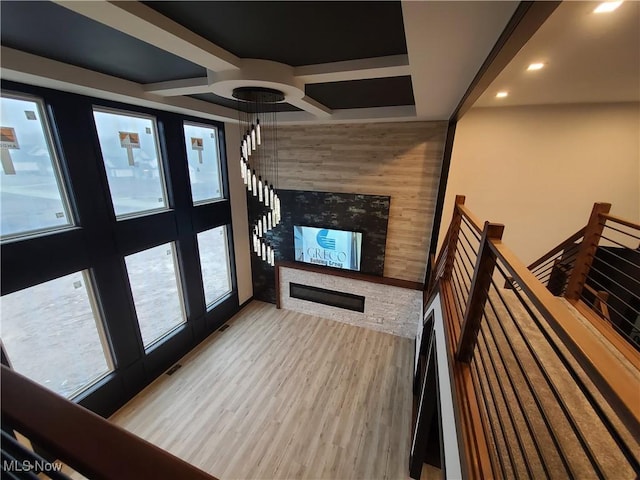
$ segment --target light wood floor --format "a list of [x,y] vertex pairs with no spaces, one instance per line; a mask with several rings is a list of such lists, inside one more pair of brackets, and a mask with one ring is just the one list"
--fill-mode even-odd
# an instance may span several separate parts
[[212,336],[180,361],[183,367],[171,376],[163,375],[113,416],[112,421],[223,480],[256,478],[267,479],[407,479],[410,442],[413,344],[411,340],[293,312],[275,309],[272,305],[254,301],[229,322],[229,328]]

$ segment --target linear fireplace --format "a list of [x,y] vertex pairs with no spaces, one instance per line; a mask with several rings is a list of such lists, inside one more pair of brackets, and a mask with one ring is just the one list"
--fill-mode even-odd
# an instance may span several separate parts
[[290,297],[322,304],[345,309],[358,312],[364,312],[365,297],[357,295],[310,286],[294,283],[290,283]]

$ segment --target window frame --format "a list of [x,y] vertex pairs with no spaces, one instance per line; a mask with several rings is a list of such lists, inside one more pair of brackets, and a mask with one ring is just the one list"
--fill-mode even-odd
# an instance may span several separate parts
[[[36,288],[72,275],[78,274],[82,277],[83,287],[87,297],[87,302],[96,330],[96,337],[97,342],[101,347],[107,370],[101,373],[93,378],[85,384],[77,388],[64,397],[71,401],[73,401],[92,389],[105,378],[113,374],[116,370],[116,365],[113,350],[108,337],[103,313],[99,307],[99,300],[96,294],[94,282],[90,269],[83,269],[70,272],[64,274],[30,286],[23,290],[31,288]],[[7,361],[8,365],[12,365],[11,356],[2,342],[3,354]],[[62,394],[50,389],[59,395],[63,395]],[[35,382],[36,380],[30,379]]]
[[[117,366],[113,350],[104,317],[104,313],[101,307],[100,301],[94,279],[92,270],[89,268],[81,270],[86,287],[90,305],[96,324],[98,334],[105,356],[110,373],[116,370]],[[96,384],[97,380],[91,384]],[[101,378],[107,375],[105,373]]]
[[0,233],[0,244],[7,242],[56,233],[70,230],[78,227],[79,225],[76,213],[73,207],[72,189],[67,186],[67,176],[64,171],[63,163],[64,156],[53,133],[53,120],[49,115],[44,98],[31,94],[2,89],[0,92],[0,98],[8,98],[16,100],[31,101],[37,105],[38,112],[40,116],[40,125],[43,126],[43,132],[50,156],[51,160],[54,178],[61,198],[62,205],[65,215],[68,220],[67,224],[54,227],[49,227],[39,228],[11,234],[4,234]]
[[[172,199],[169,193],[169,186],[167,181],[166,162],[165,153],[161,146],[158,124],[158,118],[154,115],[149,114],[133,110],[126,110],[102,105],[94,102],[91,106],[93,124],[92,126],[96,134],[96,139],[104,177],[107,183],[107,192],[114,218],[117,222],[134,218],[157,214],[163,212],[173,210]],[[113,196],[103,152],[97,125],[95,119],[95,111],[102,113],[118,115],[151,120],[153,125],[154,141],[157,154],[158,168],[163,198],[163,206],[161,207],[123,214],[118,214],[113,200]]]
[[[145,106],[120,100],[91,96],[0,79],[2,93],[17,92],[19,96],[37,96],[43,100],[67,191],[77,228],[1,243],[3,279],[0,289],[3,296],[79,270],[90,270],[95,286],[94,292],[108,338],[115,367],[111,374],[96,381],[74,397],[73,401],[103,416],[110,415],[240,310],[230,191],[231,178],[227,156],[226,129],[233,126],[218,120],[170,110],[161,105]],[[154,117],[166,198],[169,206],[161,210],[148,211],[116,218],[93,114],[94,109],[114,111],[119,114]],[[179,271],[179,290],[184,299],[186,320],[145,349],[141,340],[123,257],[170,241],[175,244]],[[184,122],[217,129],[219,164],[223,194],[218,201],[193,204],[185,154]],[[205,304],[196,233],[227,224],[227,242],[232,291],[207,310]]]
[[[123,255],[128,282],[132,297],[136,323],[138,328],[144,351],[147,353],[157,347],[183,327],[190,321],[187,311],[183,281],[183,276],[181,264],[178,255],[178,251],[177,240],[170,240],[170,241],[157,244],[158,245],[149,246],[137,251]],[[126,261],[127,257],[131,257],[155,248],[161,247],[166,245],[170,246],[173,265],[174,275],[180,308],[181,321],[145,345],[141,327],[138,309],[136,307],[135,297],[129,272],[130,270]]]
[[[198,253],[198,260],[201,274],[203,290],[203,297],[205,309],[207,313],[213,310],[220,302],[231,294],[234,290],[232,272],[232,267],[230,243],[232,239],[229,234],[229,230],[230,224],[224,224],[199,231],[195,234]],[[202,268],[202,257],[198,235],[217,229],[218,228],[223,228],[224,232],[225,242],[224,241],[226,260],[228,267],[226,271],[229,286],[229,290],[220,295],[210,302],[207,303],[204,276]]]
[[198,122],[183,118],[182,124],[183,134],[185,125],[204,128],[214,129],[216,137],[215,137],[217,156],[217,167],[220,190],[220,197],[194,201],[193,196],[193,191],[190,174],[188,168],[188,146],[185,137],[185,155],[187,159],[187,174],[189,181],[189,188],[192,205],[195,207],[202,205],[210,204],[222,201],[229,200],[228,193],[225,188],[223,179],[222,158],[222,150],[220,140],[220,129],[218,125],[209,124]]

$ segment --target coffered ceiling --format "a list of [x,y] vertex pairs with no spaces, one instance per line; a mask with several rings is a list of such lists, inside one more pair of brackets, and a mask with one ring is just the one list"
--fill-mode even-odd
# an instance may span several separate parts
[[[242,105],[230,97],[234,86],[266,86],[284,91],[287,100],[276,107],[282,123],[419,120],[444,120],[450,117],[517,8],[518,2],[452,1],[418,1],[396,2],[372,1],[257,1],[193,1],[140,2],[72,1],[42,2],[0,1],[1,77],[7,79],[234,122]],[[520,105],[630,101],[640,101],[640,2],[628,1],[609,14],[593,14],[597,2],[572,1],[562,3],[492,82],[474,106],[494,107]],[[542,71],[526,71],[530,62],[544,62]],[[497,91],[508,91],[508,96],[496,99]]]
[[292,1],[278,2],[222,1],[129,2],[79,1],[35,2],[1,1],[2,78],[225,120],[236,120],[238,104],[231,97],[232,89],[241,86],[264,86],[284,91],[287,100],[278,106],[280,122],[319,122],[448,119],[499,37],[519,2],[466,2]]

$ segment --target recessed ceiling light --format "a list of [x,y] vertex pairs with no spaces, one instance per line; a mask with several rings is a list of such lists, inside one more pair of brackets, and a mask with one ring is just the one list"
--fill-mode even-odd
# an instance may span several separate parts
[[623,2],[622,0],[618,1],[614,1],[604,2],[594,9],[594,13],[606,13],[611,12],[617,9]]
[[544,63],[533,63],[529,65],[527,69],[529,71],[533,71],[542,69],[544,67]]
[[503,98],[508,96],[508,92],[504,91],[500,91],[502,92],[498,92],[496,95],[497,98]]

